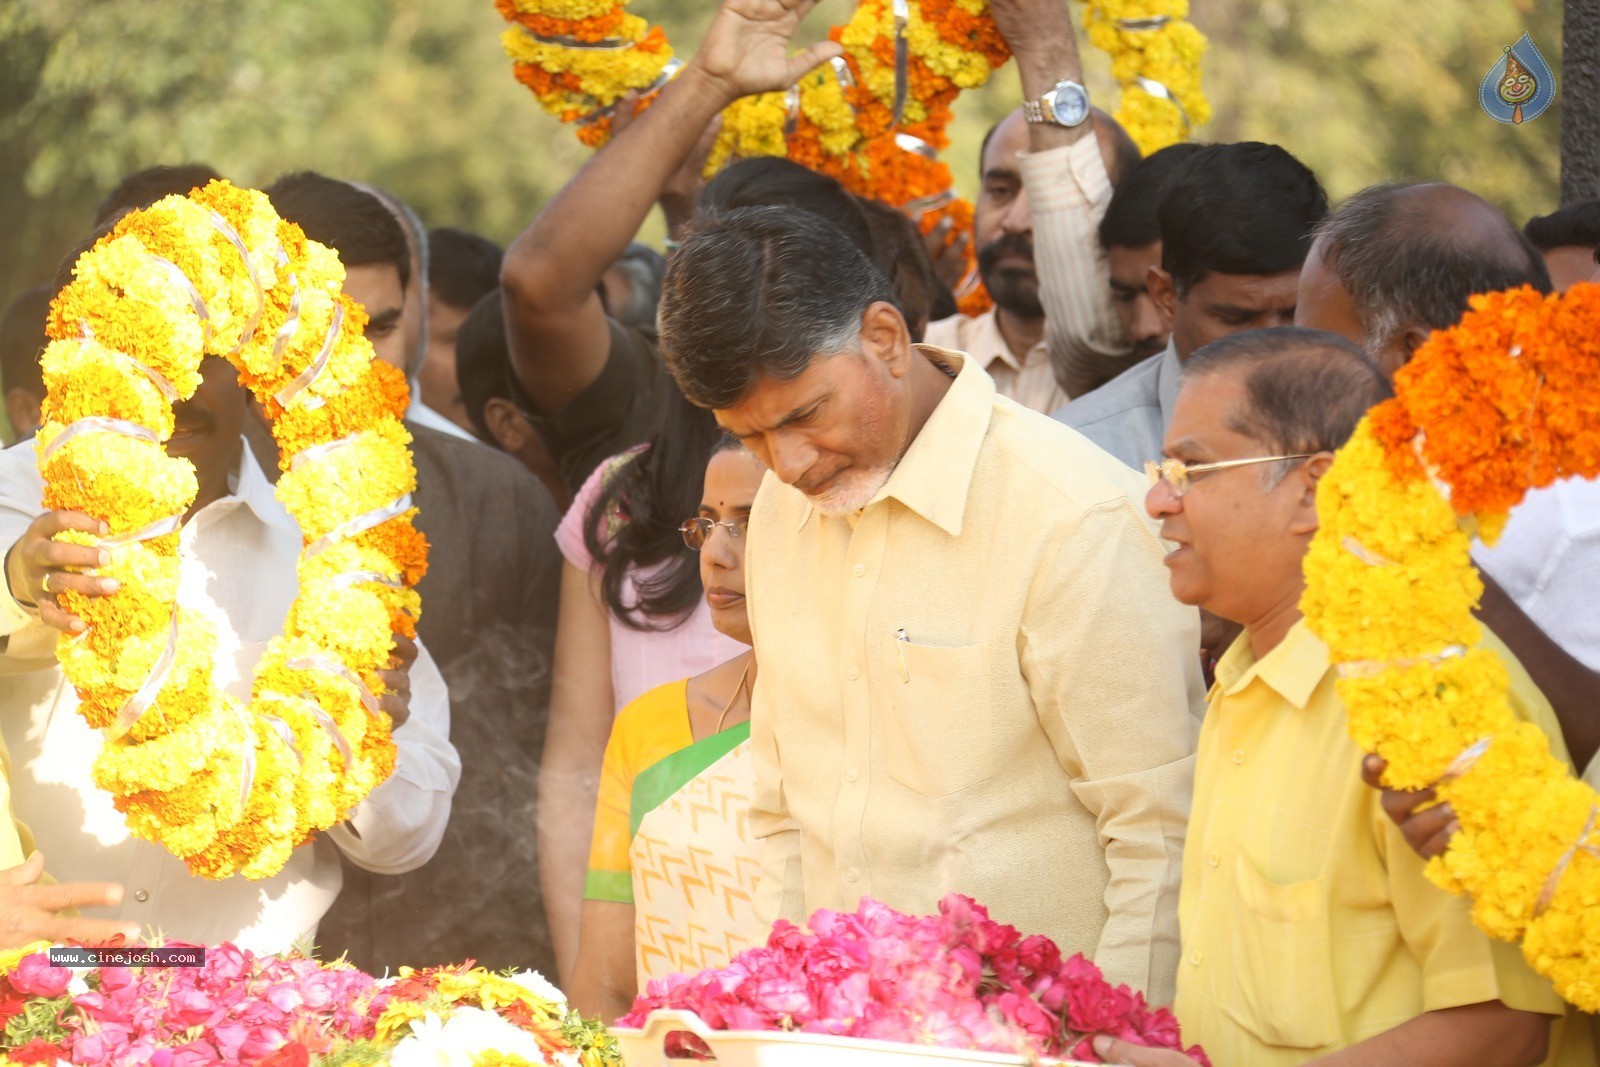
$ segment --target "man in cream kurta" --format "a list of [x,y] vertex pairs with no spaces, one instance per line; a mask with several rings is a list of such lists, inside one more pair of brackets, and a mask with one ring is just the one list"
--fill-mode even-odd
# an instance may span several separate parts
[[751,619],[763,670],[754,698],[752,739],[759,779],[751,827],[765,838],[764,909],[796,920],[815,907],[853,908],[864,895],[916,912],[931,912],[944,894],[958,890],[989,906],[996,918],[1093,957],[1109,977],[1170,1003],[1178,950],[1176,900],[1200,698],[1197,616],[1168,598],[1160,544],[1129,499],[1142,495],[1141,478],[1074,432],[997,394],[977,363],[943,350],[920,347],[912,353],[958,371],[953,383],[882,489],[862,511],[836,518],[815,511],[805,495],[769,475],[754,508],[747,562]]

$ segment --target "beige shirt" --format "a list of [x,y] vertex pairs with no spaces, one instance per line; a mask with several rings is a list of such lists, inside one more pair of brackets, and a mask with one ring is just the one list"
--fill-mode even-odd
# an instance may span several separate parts
[[995,392],[1035,411],[1049,414],[1067,402],[1068,396],[1057,382],[1046,344],[1042,341],[1019,358],[1011,352],[999,328],[995,309],[978,316],[958,315],[930,323],[925,332],[925,340],[929,345],[966,353],[976,359],[993,380]]
[[1140,477],[1068,428],[1002,397],[974,360],[932,349],[960,373],[882,490],[861,512],[845,518],[816,515],[804,495],[768,475],[753,509],[746,565],[751,620],[761,672],[754,696],[751,743],[758,777],[750,827],[765,843],[759,912],[797,920],[816,907],[854,908],[863,894],[912,912],[931,913],[944,893],[960,890],[990,907],[997,919],[1092,956],[1109,976],[1170,1004],[1178,956],[1177,889],[1201,704],[1197,614],[1170,597],[1160,544],[1133,501],[1144,494]]

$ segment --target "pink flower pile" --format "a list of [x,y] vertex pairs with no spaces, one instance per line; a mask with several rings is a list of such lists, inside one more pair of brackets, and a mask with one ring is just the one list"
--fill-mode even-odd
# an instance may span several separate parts
[[[354,968],[325,966],[306,958],[258,957],[231,944],[207,948],[204,966],[195,968],[101,968],[90,972],[89,990],[76,994],[62,1020],[67,1036],[54,1043],[38,1042],[21,1056],[22,1061],[56,1062],[111,1067],[206,1067],[267,1062],[283,1047],[327,1046],[333,1037],[354,1041],[373,1036],[372,1010],[381,994],[370,976]],[[24,958],[5,980],[14,991],[29,997],[65,996],[73,971],[50,966],[43,951]]]
[[[1015,928],[991,920],[986,909],[968,897],[953,893],[940,902],[938,915],[914,918],[868,898],[852,914],[819,909],[808,921],[809,933],[780,920],[765,946],[741,953],[727,967],[653,982],[617,1026],[638,1027],[654,1009],[693,1010],[711,1029],[794,1031],[1099,1062],[1089,1039],[1100,1033],[1149,1047],[1183,1050],[1178,1023],[1168,1009],[1150,1009],[1141,993],[1107,983],[1098,968],[1079,954],[1064,960],[1055,944],[1044,936],[1021,937]],[[1197,1045],[1186,1054],[1203,1064],[1210,1064]]]

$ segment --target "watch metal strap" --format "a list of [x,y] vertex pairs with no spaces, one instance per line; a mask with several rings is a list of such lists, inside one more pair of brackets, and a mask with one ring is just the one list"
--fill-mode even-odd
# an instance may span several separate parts
[[1047,114],[1040,100],[1026,100],[1021,104],[1025,119],[1029,123],[1047,123],[1055,121],[1052,115]]

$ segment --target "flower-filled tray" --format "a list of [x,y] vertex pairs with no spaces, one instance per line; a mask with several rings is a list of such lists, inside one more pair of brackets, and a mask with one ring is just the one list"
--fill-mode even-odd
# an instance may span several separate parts
[[663,1067],[695,1061],[668,1057],[667,1040],[673,1034],[690,1033],[707,1047],[719,1067],[931,1067],[1088,1067],[1073,1061],[1061,1061],[972,1050],[798,1032],[713,1030],[691,1011],[661,1010],[651,1012],[640,1029],[612,1028],[611,1033],[618,1042],[624,1067]]

